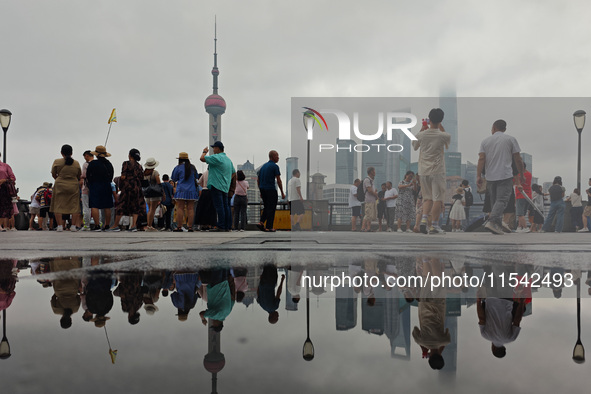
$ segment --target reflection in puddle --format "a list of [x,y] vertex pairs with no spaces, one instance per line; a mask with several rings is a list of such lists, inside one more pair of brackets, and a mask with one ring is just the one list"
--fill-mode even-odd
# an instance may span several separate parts
[[[94,384],[97,371],[113,381],[115,392],[128,392],[130,372],[147,379],[132,385],[146,393],[179,387],[211,386],[212,392],[273,392],[269,382],[250,378],[255,375],[275,376],[287,392],[331,392],[388,391],[394,377],[401,380],[400,387],[411,392],[419,381],[433,389],[439,385],[433,376],[446,377],[446,387],[461,391],[478,379],[492,389],[512,391],[512,378],[530,381],[541,376],[552,376],[558,387],[582,388],[584,383],[570,357],[576,362],[584,361],[585,306],[590,306],[587,299],[581,300],[581,290],[591,285],[590,272],[517,264],[480,265],[476,263],[461,264],[431,256],[414,256],[391,259],[355,259],[340,265],[295,265],[279,267],[271,262],[258,266],[243,266],[220,260],[209,269],[199,267],[170,270],[129,270],[105,256],[42,259],[32,261],[0,260],[0,307],[2,311],[3,337],[0,350],[4,370],[30,392],[37,386],[35,375],[44,368],[48,351],[65,368],[77,367]],[[58,393],[75,388],[64,381],[68,373],[44,374],[45,386]],[[485,372],[494,366],[507,375],[506,381],[491,383]],[[464,282],[454,285],[453,277],[481,277],[478,287]],[[175,379],[149,380],[155,370],[179,377]],[[550,358],[535,360],[541,342]],[[351,283],[335,287],[332,278],[351,278]],[[535,275],[551,279],[534,287]],[[515,278],[515,286],[501,286],[511,278]],[[115,371],[103,369],[112,363],[118,367]],[[446,275],[452,279],[447,283],[439,280]],[[222,333],[226,342],[222,353]],[[410,277],[423,279],[411,283]],[[199,370],[196,360],[203,358]],[[407,278],[402,287],[399,278]],[[327,375],[332,386],[326,386]]]

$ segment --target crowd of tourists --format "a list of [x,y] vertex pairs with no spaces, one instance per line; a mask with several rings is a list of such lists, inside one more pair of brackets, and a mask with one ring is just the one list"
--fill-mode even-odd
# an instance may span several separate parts
[[[560,176],[555,177],[552,185],[545,193],[540,185],[532,183],[532,175],[522,160],[517,140],[506,133],[507,124],[503,119],[493,122],[490,135],[481,142],[479,153],[476,190],[465,180],[454,190],[450,202],[445,200],[447,183],[444,152],[448,147],[451,137],[442,126],[444,112],[437,108],[432,109],[413,143],[413,149],[419,150],[418,173],[409,170],[396,189],[390,181],[383,183],[379,192],[374,182],[376,174],[375,167],[367,167],[367,176],[362,180],[356,179],[350,189],[348,204],[352,211],[351,230],[356,231],[359,222],[361,232],[375,231],[371,223],[378,221],[377,231],[420,232],[427,234],[445,234],[441,224],[451,222],[451,232],[472,231],[482,226],[493,234],[563,231],[566,202],[571,202],[571,222],[576,232],[589,232],[591,207],[587,206],[583,209],[581,191],[575,188],[568,198],[564,199],[566,190]],[[475,221],[470,222],[470,208],[474,203],[475,192],[484,195],[483,213]],[[444,215],[446,201],[451,205],[446,218]],[[551,206],[545,215],[544,205],[549,200]],[[585,192],[591,199],[591,188]]]
[[[249,183],[241,170],[236,172],[221,140],[203,149],[199,160],[209,166],[201,175],[192,163],[187,152],[179,152],[177,166],[168,174],[159,175],[159,162],[152,156],[143,162],[137,149],[131,149],[117,177],[113,166],[108,159],[111,155],[103,145],[84,152],[82,165],[74,159],[72,145],[62,145],[61,156],[50,166],[53,183],[45,182],[31,194],[29,230],[84,231],[161,231],[191,232],[196,229],[215,232],[242,231],[246,230],[248,197]],[[538,184],[532,184],[532,175],[522,160],[518,141],[506,132],[507,124],[503,119],[493,122],[491,133],[480,145],[475,190],[466,179],[453,192],[448,215],[445,219],[446,171],[444,153],[452,139],[442,126],[444,111],[434,108],[411,144],[415,150],[419,150],[418,173],[409,170],[395,188],[391,181],[381,184],[379,189],[374,183],[376,172],[374,167],[367,167],[367,178],[355,180],[349,192],[349,206],[352,210],[351,230],[356,231],[358,223],[362,232],[374,231],[373,223],[377,221],[377,231],[415,232],[443,234],[442,224],[451,223],[452,232],[471,231],[481,226],[495,234],[510,232],[562,232],[564,226],[565,192],[560,175],[555,178],[553,184],[545,193]],[[280,192],[282,200],[286,198],[281,177],[278,151],[270,150],[269,161],[258,170],[257,184],[263,207],[257,229],[266,232],[274,232],[275,214]],[[18,213],[16,178],[10,166],[0,161],[0,231],[15,230],[15,217]],[[301,222],[305,212],[301,190],[300,171],[294,169],[287,186],[292,232],[301,230]],[[581,190],[575,188],[566,201],[571,203],[571,221],[576,231],[589,232],[591,207],[583,207]],[[470,223],[470,207],[474,205],[474,192],[484,195],[483,215],[475,223]],[[544,204],[549,199],[550,210],[545,215]],[[585,193],[591,198],[591,187]]]
[[[142,230],[148,232],[161,231],[192,232],[196,229],[214,232],[242,231],[246,230],[249,183],[243,171],[236,171],[231,160],[224,152],[225,146],[220,140],[209,147],[204,148],[199,160],[207,164],[207,170],[200,174],[192,163],[187,152],[179,152],[178,164],[170,174],[161,174],[157,169],[159,162],[153,157],[147,158],[143,163],[139,149],[130,149],[127,160],[122,163],[120,173],[116,176],[113,165],[108,159],[111,155],[104,146],[98,146],[93,150],[84,150],[82,165],[74,158],[72,145],[62,145],[61,157],[55,160],[51,167],[52,182],[45,182],[34,191],[30,198],[29,213],[29,231],[54,230],[58,232],[75,231],[118,232],[124,230],[134,232]],[[274,219],[278,196],[275,184],[279,186],[281,197],[285,198],[278,162],[280,154],[273,150],[269,152],[269,161],[260,168],[257,181],[264,207],[257,227],[263,232],[274,232]],[[10,166],[0,161],[0,232],[15,229],[14,222],[18,214],[16,178]],[[300,197],[293,211],[302,213],[293,216],[299,220],[303,211],[301,200],[301,184],[293,180],[288,186],[294,188],[293,194]]]

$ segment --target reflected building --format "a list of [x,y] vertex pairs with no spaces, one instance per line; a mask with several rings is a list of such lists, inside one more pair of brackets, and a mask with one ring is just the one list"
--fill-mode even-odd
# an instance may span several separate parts
[[336,331],[347,331],[356,327],[357,323],[358,296],[352,287],[339,286],[335,290],[335,311]]
[[391,358],[397,358],[406,360],[410,360],[411,354],[410,327],[410,306],[399,291],[397,287],[391,290],[386,292],[385,307],[384,313],[385,317],[385,324],[384,331],[390,342]]

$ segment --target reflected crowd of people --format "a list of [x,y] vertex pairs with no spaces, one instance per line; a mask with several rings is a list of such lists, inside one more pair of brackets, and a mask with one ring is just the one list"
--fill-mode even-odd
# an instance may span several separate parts
[[[357,327],[359,309],[361,313],[361,330],[370,334],[388,337],[392,358],[410,359],[415,350],[435,370],[454,369],[457,362],[457,319],[466,308],[472,309],[483,341],[490,343],[492,356],[503,359],[520,336],[523,323],[527,334],[527,316],[531,315],[536,293],[543,291],[555,298],[561,298],[569,281],[553,282],[539,288],[522,282],[516,287],[502,286],[498,283],[504,271],[521,279],[537,273],[555,278],[568,276],[576,287],[579,300],[581,287],[587,286],[591,296],[591,272],[577,270],[521,264],[475,264],[446,260],[438,256],[414,256],[385,259],[365,257],[340,266],[318,265],[313,266],[293,265],[279,267],[271,262],[258,266],[234,266],[222,260],[210,268],[170,270],[124,271],[111,258],[97,256],[46,258],[24,261],[8,259],[0,260],[0,308],[6,332],[6,312],[15,298],[19,272],[26,270],[47,291],[53,313],[59,317],[59,326],[66,330],[81,321],[103,329],[120,306],[130,325],[139,324],[144,314],[150,316],[159,313],[164,303],[172,303],[165,310],[174,310],[177,321],[199,320],[208,330],[211,342],[217,343],[226,321],[238,303],[247,308],[256,303],[266,315],[268,324],[275,325],[279,320],[282,298],[287,311],[297,311],[302,297],[306,300],[308,335],[306,343],[310,343],[309,298],[329,293],[329,288],[320,278],[344,272],[353,277],[373,278],[360,285],[342,286],[334,289],[335,309],[336,331],[348,331]],[[454,276],[470,275],[486,278],[486,283],[480,287],[439,285],[432,282],[443,274]],[[395,287],[393,279],[412,275],[428,279],[421,286],[409,283],[404,287]],[[411,331],[411,311],[416,317],[417,323]],[[304,356],[306,360],[313,360],[313,346],[311,355]]]

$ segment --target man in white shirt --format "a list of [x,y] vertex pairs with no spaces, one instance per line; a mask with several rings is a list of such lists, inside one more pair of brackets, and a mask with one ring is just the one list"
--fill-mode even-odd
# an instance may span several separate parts
[[477,298],[477,313],[479,321],[478,323],[482,337],[491,341],[491,349],[494,356],[498,358],[503,358],[506,353],[505,344],[515,341],[521,330],[520,325],[525,308],[525,299],[520,297],[517,301],[501,298],[489,297],[487,298]]
[[358,191],[358,188],[361,183],[361,179],[355,179],[353,186],[351,186],[348,201],[348,207],[352,209],[352,220],[351,218],[352,230],[350,231],[356,231],[357,219],[358,218],[361,225],[361,208],[362,204],[359,200],[357,195]]
[[393,231],[393,226],[395,218],[396,206],[396,200],[398,197],[398,193],[397,189],[393,188],[392,183],[389,181],[385,183],[387,189],[384,195],[384,201],[386,202],[387,218],[387,227],[388,227],[387,231],[389,232]]
[[503,213],[508,203],[512,193],[514,177],[512,167],[513,160],[520,175],[515,177],[515,186],[520,189],[522,184],[525,180],[523,174],[524,170],[523,163],[521,158],[519,145],[514,137],[505,134],[507,123],[503,120],[498,120],[493,123],[491,131],[492,135],[483,140],[480,147],[478,164],[477,169],[477,185],[481,185],[484,181],[483,174],[485,170],[487,192],[488,192],[492,207],[488,222],[486,223],[485,228],[495,234],[503,235],[502,221]]
[[305,212],[303,202],[303,198],[301,192],[301,187],[300,172],[297,168],[292,171],[292,178],[289,180],[287,190],[288,188],[288,198],[290,207],[291,223],[291,227],[293,231],[301,231],[300,223],[301,219]]
[[444,232],[437,223],[440,215],[444,208],[443,201],[444,201],[446,186],[446,171],[444,155],[444,150],[447,149],[451,140],[451,135],[446,133],[441,123],[444,117],[444,112],[439,108],[433,108],[429,114],[429,127],[424,125],[416,136],[418,140],[411,142],[415,151],[420,148],[420,152],[418,164],[418,173],[421,177],[421,181],[423,201],[423,214],[420,225],[421,232],[426,233],[428,227],[430,234],[444,234]]

